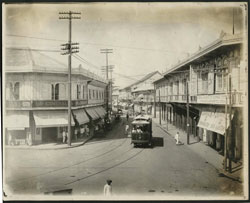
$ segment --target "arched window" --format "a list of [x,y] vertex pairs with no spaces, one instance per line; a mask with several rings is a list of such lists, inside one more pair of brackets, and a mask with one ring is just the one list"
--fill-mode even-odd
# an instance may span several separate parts
[[85,88],[83,84],[82,89],[82,98],[85,99]]
[[55,98],[54,96],[55,100],[59,100],[59,86],[58,82],[55,86]]
[[14,86],[14,98],[15,100],[19,100],[20,94],[20,83],[18,82],[16,82]]
[[87,99],[91,99],[91,90],[89,88],[89,98]]
[[13,84],[11,83],[7,83],[6,86],[6,100],[13,100],[14,95],[13,94]]
[[77,99],[80,99],[81,91],[81,85],[77,85]]
[[54,100],[54,86],[55,85],[51,84],[51,99]]

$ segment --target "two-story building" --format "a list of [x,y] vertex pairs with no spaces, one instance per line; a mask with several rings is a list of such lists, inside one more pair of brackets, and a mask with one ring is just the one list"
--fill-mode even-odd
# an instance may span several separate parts
[[[5,49],[4,56],[4,93],[5,97],[4,108],[4,120],[5,137],[7,141],[10,135],[15,137],[19,143],[25,143],[28,139],[31,144],[38,143],[51,142],[62,138],[62,131],[67,129],[68,121],[68,71],[67,66],[51,57],[38,51],[27,48],[15,48],[11,47]],[[72,132],[77,128],[82,128],[87,124],[92,129],[95,121],[103,117],[106,112],[104,108],[106,81],[92,73],[79,66],[78,68],[72,68],[71,82],[72,114]]]
[[[224,146],[228,147],[226,150],[231,159],[236,161],[242,159],[243,147],[244,133],[244,129],[246,129],[247,121],[244,116],[247,112],[245,107],[246,103],[248,77],[246,47],[243,46],[243,38],[241,34],[229,35],[222,32],[220,38],[207,46],[200,49],[195,53],[179,63],[165,73],[163,77],[154,82],[156,90],[156,102],[160,107],[161,113],[156,112],[156,116],[161,116],[162,121],[167,121],[172,124],[185,131],[190,130],[189,132],[195,137],[217,150],[219,153],[224,154]],[[189,118],[187,118],[187,102],[189,105]],[[227,135],[227,144],[225,145],[225,131]]]
[[153,111],[154,103],[154,97],[155,93],[154,84],[153,82],[158,79],[162,77],[162,75],[157,71],[155,71],[148,74],[138,81],[130,86],[131,88],[131,93],[133,97],[134,111],[136,113],[144,112],[151,115]]

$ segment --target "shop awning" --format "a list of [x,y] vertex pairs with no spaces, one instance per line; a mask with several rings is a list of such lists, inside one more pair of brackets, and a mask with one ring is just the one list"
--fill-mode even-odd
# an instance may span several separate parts
[[10,130],[24,130],[25,128],[29,128],[29,112],[27,111],[15,111],[11,112],[7,112],[6,116],[4,120],[5,120],[5,127]]
[[95,108],[96,107],[91,107],[89,108],[85,108],[86,111],[89,116],[94,120],[98,119],[99,118],[101,117],[96,113]]
[[[201,114],[200,121],[199,119],[198,127],[204,128],[204,129],[218,133],[222,135],[225,133],[225,113],[221,112],[213,112],[203,111]],[[230,127],[229,126],[229,114],[227,114],[227,124],[226,128]],[[233,113],[231,118],[232,119],[233,117]]]
[[89,122],[89,119],[85,111],[83,110],[85,109],[76,109],[78,110],[73,110],[73,114],[75,115],[77,122],[78,120],[79,125],[81,125]]
[[106,110],[102,107],[96,107],[95,110],[100,117],[103,118],[106,114]]
[[[39,128],[46,127],[56,127],[67,126],[68,124],[68,112],[66,111],[34,111],[33,113],[35,121],[36,127],[41,127]],[[71,116],[71,125],[74,126],[75,124],[72,115]]]

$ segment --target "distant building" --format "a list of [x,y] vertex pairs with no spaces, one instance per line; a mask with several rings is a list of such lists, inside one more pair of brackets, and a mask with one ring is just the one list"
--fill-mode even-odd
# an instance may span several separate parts
[[[190,133],[195,137],[217,150],[220,154],[224,154],[225,150],[225,131],[228,134],[227,139],[228,155],[233,161],[241,160],[243,153],[243,128],[246,123],[243,119],[243,107],[246,102],[248,76],[247,63],[247,55],[244,51],[242,35],[224,35],[214,42],[203,48],[178,64],[164,74],[164,76],[155,82],[156,94],[156,102],[159,108],[156,112],[157,117],[161,116],[162,122],[166,121],[187,132],[187,119],[190,127]],[[189,97],[189,119],[187,116],[187,94]],[[230,109],[230,101],[232,105],[232,118],[229,117]],[[229,77],[231,77],[231,102],[230,99],[230,86]],[[231,129],[228,128],[231,121]]]
[[[4,93],[5,103],[4,120],[5,137],[8,141],[8,136],[15,137],[16,142],[20,144],[27,142],[27,140],[33,144],[39,143],[52,142],[62,139],[62,132],[67,130],[68,120],[68,77],[67,66],[46,55],[28,48],[5,48],[5,59],[4,70],[5,76],[4,81],[5,89]],[[104,109],[106,81],[81,67],[72,69],[72,129],[79,128],[91,123],[91,127],[97,122],[106,114]]]
[[154,86],[153,81],[163,76],[157,71],[155,71],[148,74],[136,82],[124,88],[124,89],[120,90],[120,95],[121,101],[125,103],[128,107],[132,107],[133,109],[133,113],[141,113],[143,110],[146,114],[147,112],[151,114],[153,106],[154,99]]

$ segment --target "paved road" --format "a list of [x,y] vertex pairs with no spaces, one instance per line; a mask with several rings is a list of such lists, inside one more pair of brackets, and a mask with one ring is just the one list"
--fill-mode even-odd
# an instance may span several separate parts
[[58,150],[34,150],[6,149],[5,169],[6,185],[9,186],[4,188],[5,194],[40,194],[47,191],[66,189],[73,189],[72,195],[102,195],[105,180],[109,178],[113,180],[113,189],[114,195],[147,195],[159,197],[161,195],[167,198],[171,196],[178,197],[189,195],[204,197],[212,194],[214,197],[218,195],[232,195],[232,190],[239,186],[238,183],[223,177],[219,177],[216,169],[197,154],[193,152],[185,145],[180,146],[176,146],[173,139],[164,133],[160,128],[153,124],[153,133],[155,144],[155,148],[135,148],[130,144],[130,140],[124,133],[125,120],[118,123],[106,136],[95,138],[83,146],[75,148]]

